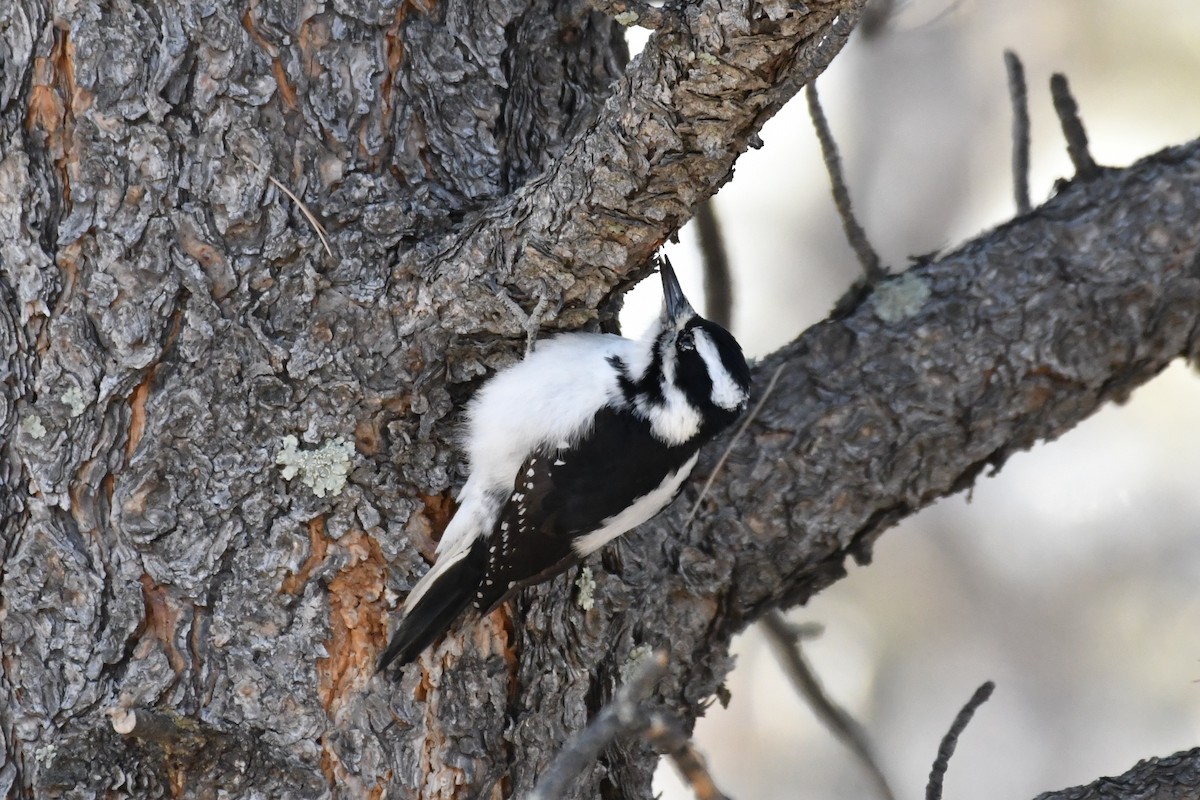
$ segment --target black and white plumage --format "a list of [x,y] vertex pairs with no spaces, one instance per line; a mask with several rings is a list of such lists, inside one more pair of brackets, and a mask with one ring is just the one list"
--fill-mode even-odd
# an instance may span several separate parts
[[750,374],[738,343],[725,329],[697,315],[685,298],[668,260],[659,261],[665,299],[663,313],[638,341],[607,334],[565,333],[539,343],[524,361],[498,373],[483,386],[468,406],[466,442],[471,473],[459,496],[459,507],[437,547],[437,562],[408,595],[400,622],[377,668],[410,663],[470,606],[485,614],[524,587],[552,577],[625,532],[650,519],[672,501],[695,464],[701,446],[732,423],[746,406]]

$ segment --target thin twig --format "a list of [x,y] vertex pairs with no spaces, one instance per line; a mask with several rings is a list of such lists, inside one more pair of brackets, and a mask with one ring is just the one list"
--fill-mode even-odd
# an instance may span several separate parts
[[712,485],[728,458],[733,448],[751,423],[758,415],[773,391],[785,364],[780,364],[774,372],[762,396],[735,433],[710,473],[690,511],[685,524],[690,525],[698,512],[701,504],[710,490]]
[[1079,116],[1078,106],[1071,93],[1067,78],[1061,73],[1055,73],[1051,78],[1050,85],[1054,108],[1059,118],[1067,145],[1069,156],[1074,166],[1077,178],[1084,181],[1095,179],[1101,174],[1101,170],[1091,156],[1086,132]]
[[1008,86],[1013,113],[1012,134],[1013,143],[1012,162],[1015,201],[1018,214],[1028,213],[1031,209],[1029,181],[1030,129],[1027,88],[1022,62],[1014,51],[1006,49],[1004,56],[1008,80]]
[[567,742],[541,777],[526,800],[556,800],[564,795],[572,782],[597,759],[604,749],[618,734],[644,724],[644,718],[638,713],[638,704],[647,697],[666,670],[667,662],[666,652],[660,650],[637,665],[627,683],[618,690],[612,699],[585,728],[577,733]]
[[328,255],[332,258],[334,257],[325,229],[305,204],[286,186],[269,173],[265,168],[238,152],[237,157],[249,164],[264,174],[267,179],[295,203],[305,218],[316,232]]
[[864,730],[850,715],[829,697],[803,654],[798,633],[777,610],[762,617],[763,629],[794,686],[820,720],[853,752],[869,775],[883,798],[894,800],[894,795],[875,757]]
[[944,777],[950,760],[955,750],[958,739],[978,708],[989,699],[995,687],[994,681],[987,681],[979,687],[959,712],[952,725],[940,744],[937,757],[933,765],[927,786],[926,800],[941,800]]
[[653,712],[647,715],[647,724],[644,732],[647,739],[661,752],[671,759],[683,779],[693,790],[698,800],[730,800],[727,796],[717,787],[702,757],[692,744],[677,721],[662,712]]
[[872,284],[886,277],[886,272],[881,265],[880,258],[868,241],[866,234],[854,216],[848,190],[845,183],[837,147],[820,103],[815,82],[810,82],[806,87],[806,97],[810,114],[820,145],[831,183],[834,202],[842,221],[847,238],[863,268],[867,281]]
[[730,268],[723,235],[711,196],[701,203],[694,218],[697,226],[698,238],[703,262],[705,293],[705,316],[725,328],[731,327],[734,298]]

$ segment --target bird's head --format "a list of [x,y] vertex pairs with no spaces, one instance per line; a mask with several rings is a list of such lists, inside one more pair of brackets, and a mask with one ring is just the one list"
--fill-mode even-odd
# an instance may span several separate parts
[[668,258],[661,256],[658,260],[664,295],[663,311],[642,340],[649,346],[649,362],[642,376],[643,401],[664,413],[678,412],[681,419],[690,411],[699,418],[699,429],[709,436],[729,425],[745,408],[749,395],[750,372],[740,346],[731,334],[721,326],[698,315],[686,298]]

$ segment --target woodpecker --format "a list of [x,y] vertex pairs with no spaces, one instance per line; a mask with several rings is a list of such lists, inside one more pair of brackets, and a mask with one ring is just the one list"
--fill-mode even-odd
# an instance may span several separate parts
[[484,616],[526,586],[547,580],[658,513],[673,500],[696,463],[700,447],[737,419],[747,404],[750,372],[737,340],[722,327],[698,315],[686,299],[668,259],[658,260],[664,295],[663,311],[640,339],[584,332],[564,333],[537,343],[525,360],[494,375],[467,405],[465,443],[471,471],[458,499],[458,509],[439,542],[436,562],[405,599],[403,615],[376,669],[412,662],[470,606]]

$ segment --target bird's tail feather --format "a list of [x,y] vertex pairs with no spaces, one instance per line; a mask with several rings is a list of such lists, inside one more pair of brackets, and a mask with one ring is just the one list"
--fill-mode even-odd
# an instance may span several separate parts
[[467,609],[479,588],[486,567],[485,542],[481,537],[463,555],[456,559],[450,554],[444,555],[434,567],[416,586],[406,602],[404,614],[387,647],[378,659],[376,671],[384,671],[393,661],[399,668],[414,660]]

